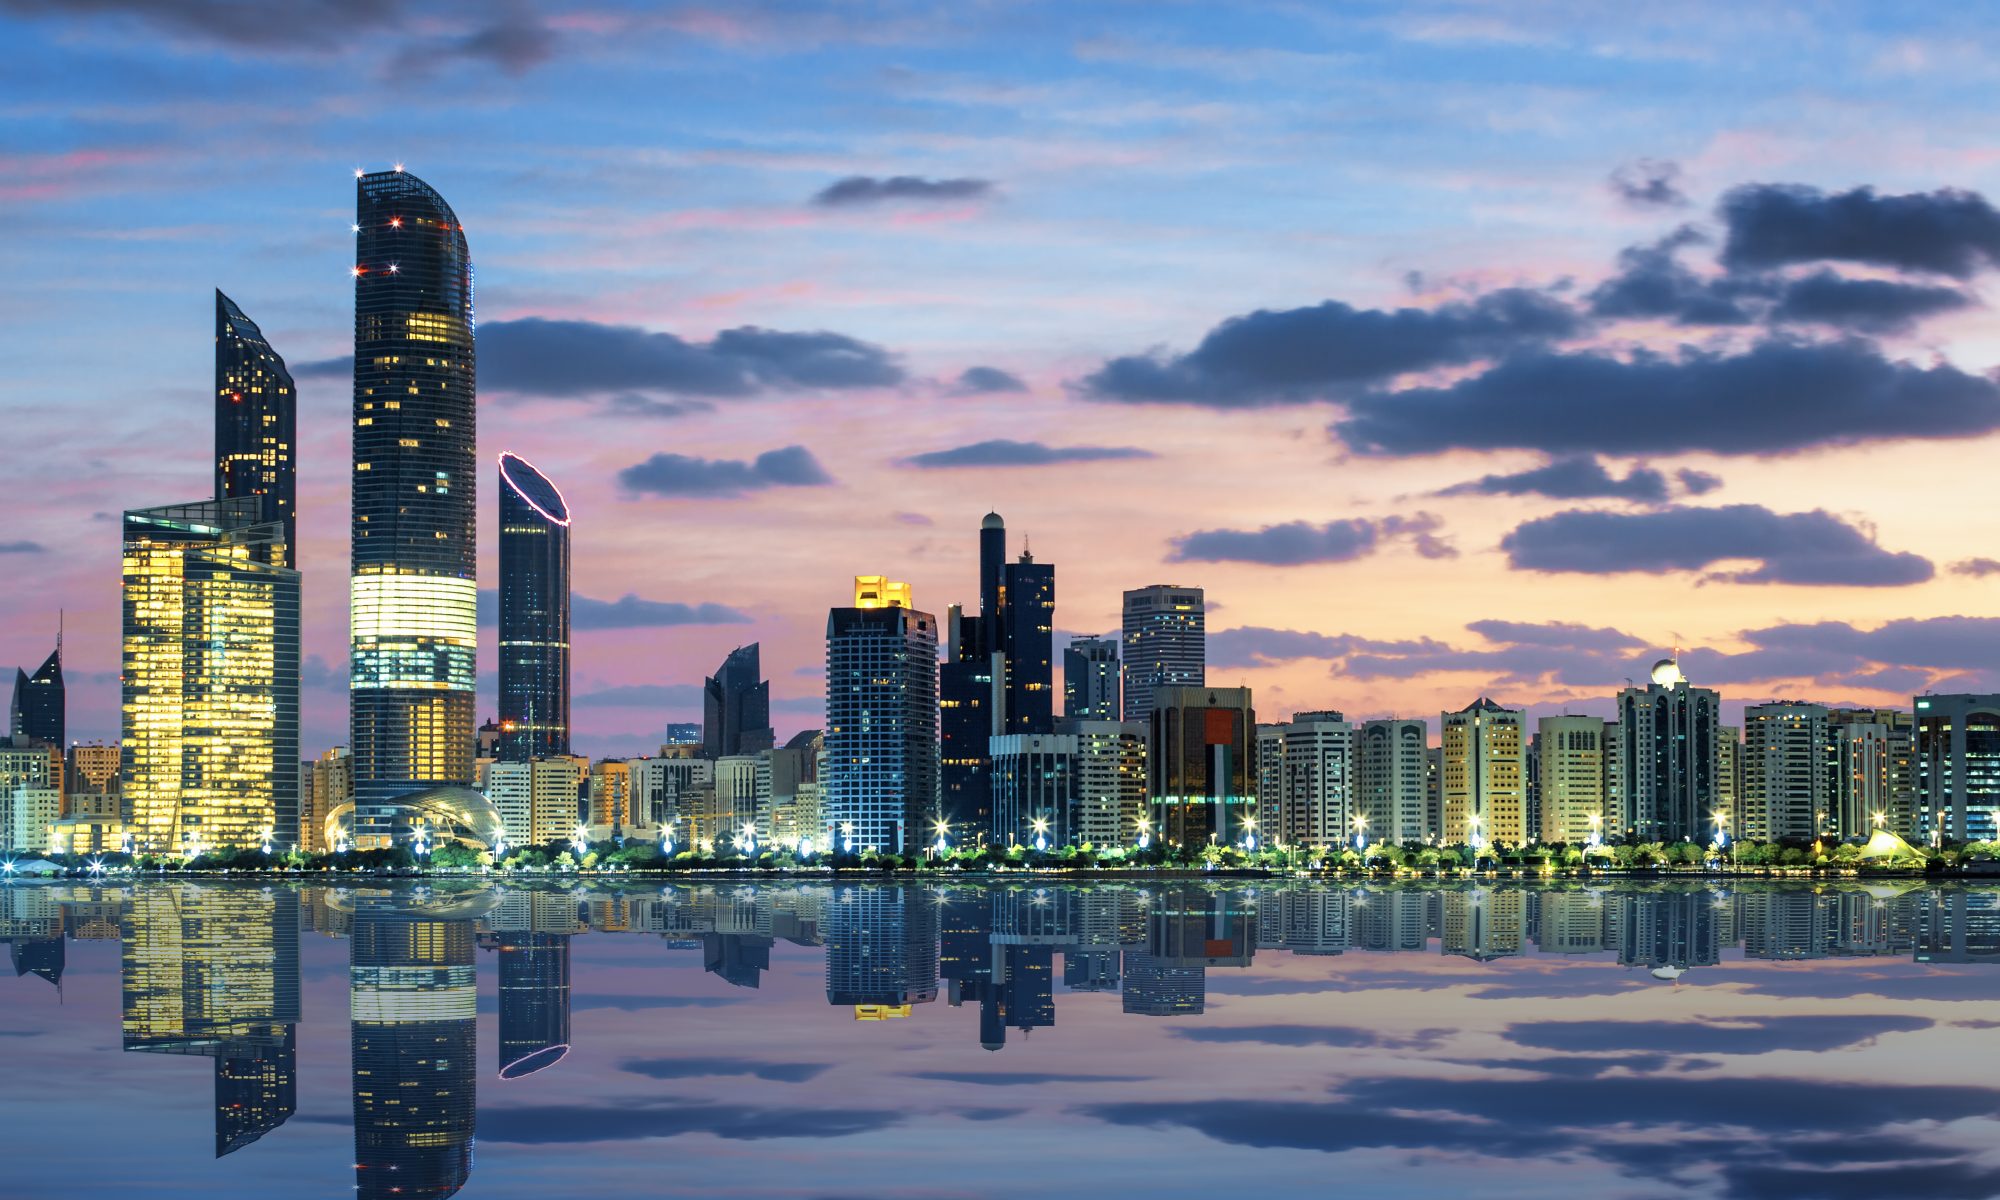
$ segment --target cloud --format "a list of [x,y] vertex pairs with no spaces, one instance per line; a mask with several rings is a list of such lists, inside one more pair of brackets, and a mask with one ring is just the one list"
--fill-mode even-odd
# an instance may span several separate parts
[[4,9],[32,16],[56,15],[89,18],[104,14],[131,14],[170,31],[194,35],[226,46],[289,51],[332,49],[359,32],[400,23],[405,5],[399,0],[296,0],[283,4],[243,3],[239,0],[5,0]]
[[1105,1083],[1122,1082],[1147,1082],[1144,1076],[1050,1072],[939,1071],[908,1072],[905,1077],[980,1086],[1008,1087],[1017,1086],[1044,1086],[1052,1084]]
[[580,595],[572,597],[572,624],[577,630],[620,629],[689,625],[751,624],[752,618],[738,610],[725,605],[710,603],[689,604],[646,600],[629,593],[615,601],[604,601]]
[[1601,352],[1519,354],[1478,375],[1444,386],[1365,394],[1349,402],[1347,416],[1330,426],[1336,437],[1356,453],[1379,456],[1423,455],[1452,450],[1532,449],[1559,455],[1590,453],[1636,455],[1704,451],[1727,455],[1769,455],[1809,448],[1893,440],[1972,437],[2000,429],[2000,383],[1942,364],[1926,367],[1888,360],[1867,341],[1809,343],[1773,338],[1735,355],[1685,347],[1677,357],[1641,352],[1623,360]]
[[1665,318],[1688,326],[1731,326],[1751,323],[1754,314],[1743,302],[1769,294],[1772,285],[1763,280],[1701,277],[1678,260],[1680,250],[1708,241],[1696,228],[1684,225],[1655,242],[1628,247],[1619,253],[1619,271],[1599,284],[1586,297],[1592,316],[1633,319]]
[[572,697],[572,704],[579,707],[653,707],[664,708],[697,706],[701,703],[702,691],[699,685],[689,684],[657,685],[649,684],[611,686],[577,694]]
[[1393,516],[1379,519],[1349,518],[1318,525],[1298,520],[1251,531],[1219,529],[1199,531],[1173,539],[1169,562],[1243,562],[1282,566],[1355,561],[1373,554],[1383,540],[1407,536],[1423,558],[1450,558],[1457,553],[1437,533],[1443,522],[1433,514],[1421,512],[1409,517]]
[[1182,1027],[1173,1032],[1183,1040],[1220,1044],[1251,1044],[1290,1047],[1322,1046],[1343,1048],[1390,1047],[1411,1048],[1435,1045],[1446,1030],[1425,1030],[1410,1038],[1398,1038],[1362,1028],[1331,1025],[1259,1025],[1255,1026],[1214,1026]]
[[751,461],[705,459],[662,452],[618,472],[620,485],[631,492],[661,496],[737,497],[749,492],[777,487],[826,486],[834,482],[806,447],[796,445],[765,452]]
[[952,388],[953,394],[962,396],[1003,393],[1023,393],[1029,390],[1024,381],[1010,372],[992,366],[972,366],[961,372]]
[[0,541],[0,554],[33,554],[46,553],[47,547],[38,542],[27,540]]
[[1678,164],[1669,160],[1640,158],[1617,167],[1608,178],[1607,185],[1617,198],[1633,208],[1652,209],[1685,207],[1691,202],[1679,185],[1682,170]]
[[625,1061],[619,1065],[621,1070],[659,1080],[706,1077],[745,1076],[769,1081],[795,1083],[808,1081],[830,1069],[831,1064],[815,1063],[777,1063],[735,1058],[657,1058]]
[[1823,270],[1788,282],[1771,314],[1772,321],[1817,324],[1872,334],[1889,334],[1907,331],[1923,318],[1972,306],[1972,298],[1956,288],[1873,279],[1851,279]]
[[945,202],[983,199],[994,192],[992,181],[976,178],[929,179],[913,176],[874,177],[857,175],[843,178],[823,188],[812,197],[812,204],[823,207],[857,207],[896,201]]
[[1752,570],[1712,575],[1711,579],[1748,584],[1778,583],[1811,586],[1901,586],[1924,582],[1936,574],[1932,562],[1916,554],[1890,552],[1877,545],[1872,533],[1822,510],[1784,515],[1758,505],[1735,505],[1711,508],[1673,507],[1650,513],[1615,513],[1573,510],[1526,522],[1507,534],[1500,543],[1514,569],[1588,574],[1653,573],[1700,570],[1720,561],[1755,560],[1761,565]]
[[1545,466],[1507,475],[1487,475],[1477,480],[1449,487],[1436,494],[1443,496],[1472,495],[1539,495],[1558,499],[1617,498],[1649,503],[1663,503],[1669,496],[1668,478],[1658,470],[1635,465],[1623,479],[1614,478],[1600,461],[1588,455],[1553,460]]
[[[481,324],[479,336],[480,383],[484,390],[558,398],[655,391],[695,397],[740,397],[767,390],[848,389],[895,386],[905,379],[904,371],[884,348],[835,332],[788,332],[745,326],[720,331],[709,342],[690,342],[670,333],[589,321],[534,317]],[[304,370],[315,375],[327,364],[311,363]],[[620,398],[629,412],[633,400]],[[659,415],[681,415],[679,409]]]
[[1354,639],[1311,632],[1250,626],[1246,626],[1208,633],[1206,645],[1208,666],[1219,668],[1261,667],[1306,658],[1334,658],[1349,652],[1353,647]]
[[984,467],[1017,467],[1118,460],[1147,459],[1155,457],[1152,452],[1135,447],[1089,446],[1052,447],[1039,442],[1026,442],[1003,439],[992,439],[945,450],[921,453],[902,460],[903,465],[926,469]]
[[1077,385],[1085,396],[1106,401],[1190,403],[1224,409],[1306,402],[1411,372],[1458,364],[1570,336],[1582,330],[1582,320],[1570,306],[1546,292],[1509,287],[1431,309],[1362,310],[1331,299],[1313,307],[1278,311],[1262,310],[1230,319],[1212,329],[1192,352],[1176,355],[1161,350],[1111,359]]
[[901,1113],[847,1106],[838,1108],[766,1108],[705,1102],[667,1105],[531,1105],[490,1108],[479,1115],[479,1135],[482,1141],[511,1144],[555,1145],[671,1138],[688,1134],[706,1134],[725,1139],[743,1141],[789,1138],[830,1139],[880,1131],[900,1122]]
[[1815,261],[1848,261],[1966,279],[2000,261],[2000,215],[1979,193],[1954,189],[1884,196],[1865,186],[1833,195],[1805,185],[1753,184],[1731,189],[1717,208],[1728,229],[1720,260],[1732,270],[1765,269]]
[[1983,557],[1976,557],[1952,563],[1949,568],[1952,574],[1976,578],[1985,578],[1995,574],[2000,574],[2000,560]]
[[1521,1046],[1572,1053],[1631,1050],[1675,1055],[1704,1054],[1752,1055],[1787,1050],[1831,1051],[1872,1045],[1881,1034],[1925,1030],[1936,1024],[1928,1017],[1892,1014],[1792,1014],[1783,1016],[1730,1018],[1726,1023],[1700,1019],[1678,1022],[1604,1021],[1531,1022],[1509,1026],[1508,1038]]
[[1725,481],[1718,475],[1690,468],[1685,468],[1676,472],[1676,478],[1687,493],[1693,496],[1703,495],[1722,487]]

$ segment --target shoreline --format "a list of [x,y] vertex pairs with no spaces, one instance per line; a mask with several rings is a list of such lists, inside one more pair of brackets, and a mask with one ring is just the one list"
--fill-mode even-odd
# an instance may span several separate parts
[[496,884],[581,880],[690,881],[774,880],[798,882],[880,881],[891,882],[1014,882],[1032,880],[1067,882],[1259,880],[1371,883],[1532,883],[1536,882],[1762,880],[1792,882],[1864,882],[1879,881],[2000,882],[2000,871],[1888,869],[1870,871],[1766,868],[1718,869],[1563,869],[1545,872],[1522,870],[1420,872],[1318,871],[1242,867],[1207,870],[1184,868],[1019,868],[1008,870],[948,870],[901,868],[781,868],[744,866],[665,869],[591,869],[508,871],[463,871],[384,868],[335,870],[210,868],[144,871],[128,869],[94,873],[86,870],[40,875],[8,875],[0,884],[166,882],[180,879],[325,882],[360,881],[437,881]]

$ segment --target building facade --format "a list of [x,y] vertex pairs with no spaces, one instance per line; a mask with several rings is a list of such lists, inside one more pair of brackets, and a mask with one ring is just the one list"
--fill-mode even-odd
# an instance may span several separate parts
[[1939,694],[1914,697],[1919,807],[1917,833],[1926,839],[1964,841],[2000,839],[2000,694]]
[[1712,835],[1713,815],[1717,805],[1718,750],[1720,697],[1715,691],[1690,685],[1673,659],[1656,664],[1648,687],[1626,689],[1619,694],[1620,827],[1606,835],[1648,841],[1705,843]]
[[1339,712],[1324,711],[1296,713],[1288,724],[1260,726],[1265,738],[1259,749],[1260,783],[1258,805],[1260,829],[1275,843],[1321,853],[1352,844],[1361,827],[1353,820],[1359,811],[1356,789],[1356,730]]
[[1115,638],[1075,638],[1065,649],[1063,657],[1063,717],[1070,720],[1115,721],[1122,719],[1119,643]]
[[1519,846],[1527,840],[1524,714],[1482,697],[1464,709],[1441,714],[1441,793],[1443,804],[1443,837],[1448,841],[1463,840],[1466,844]]
[[938,758],[937,625],[934,616],[910,607],[909,587],[877,577],[857,577],[854,604],[829,611],[826,636],[826,763],[821,782],[822,812],[839,850],[901,852],[919,848],[938,819]]
[[1435,839],[1437,831],[1429,816],[1428,726],[1423,720],[1390,718],[1364,722],[1357,739],[1356,774],[1358,785],[1357,815],[1364,820],[1366,841],[1398,844]]
[[769,684],[761,675],[760,644],[754,643],[732,650],[714,674],[704,681],[704,754],[711,759],[753,754],[773,747],[776,741],[769,714]]
[[1148,742],[1148,795],[1154,829],[1169,844],[1200,849],[1212,844],[1235,845],[1256,834],[1256,724],[1250,688],[1167,687],[1155,689],[1148,701],[1152,706]]
[[500,555],[498,601],[498,693],[500,734],[496,754],[509,762],[569,754],[571,658],[571,515],[561,491],[539,471],[517,454],[503,453],[498,458]]
[[1153,585],[1124,592],[1122,634],[1123,720],[1147,722],[1156,702],[1156,690],[1169,687],[1202,687],[1205,682],[1205,598],[1202,588],[1170,585]]
[[259,329],[234,302],[217,289],[215,332],[215,429],[216,499],[259,496],[264,504],[263,519],[282,523],[287,554],[284,566],[297,567],[296,482],[296,391],[287,367]]
[[10,703],[8,732],[10,736],[24,737],[39,744],[59,748],[66,746],[66,686],[63,678],[61,640],[59,634],[56,647],[32,675],[18,667]]
[[1107,720],[1067,720],[1057,723],[1058,733],[1076,738],[1076,837],[1099,848],[1135,844],[1141,831],[1139,822],[1147,817],[1146,727],[1142,723]]
[[1839,754],[1829,734],[1828,710],[1819,704],[1780,702],[1748,706],[1744,715],[1742,758],[1743,787],[1738,806],[1741,815],[1737,836],[1757,841],[1810,841],[1829,831],[1836,807]]
[[1580,846],[1603,834],[1607,810],[1606,791],[1606,722],[1600,718],[1566,715],[1541,717],[1538,722],[1540,804],[1539,839],[1546,843]]
[[1078,738],[1064,734],[1002,734],[991,739],[993,806],[992,843],[1005,846],[1020,845],[1050,849],[1079,844],[1086,839],[1081,835],[1078,811]]

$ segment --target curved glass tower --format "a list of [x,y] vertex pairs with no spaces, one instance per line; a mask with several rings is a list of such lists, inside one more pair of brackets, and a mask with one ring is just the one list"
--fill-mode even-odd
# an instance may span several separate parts
[[570,513],[559,490],[526,460],[508,452],[499,455],[500,501],[500,568],[498,597],[500,758],[508,762],[569,754],[570,640]]
[[285,535],[284,566],[297,567],[295,460],[296,391],[285,362],[272,348],[258,327],[219,288],[216,292],[215,421],[216,499],[253,495],[265,498],[265,520],[282,522]]
[[391,802],[400,795],[438,784],[469,784],[473,781],[476,630],[476,458],[473,274],[463,227],[436,190],[398,169],[357,178],[351,608],[351,737],[358,847],[384,846],[409,837],[409,814]]

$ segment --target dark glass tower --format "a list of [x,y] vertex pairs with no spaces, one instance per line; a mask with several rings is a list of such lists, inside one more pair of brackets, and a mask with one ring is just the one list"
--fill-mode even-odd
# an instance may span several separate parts
[[1006,564],[1004,571],[1003,652],[1006,657],[1004,733],[1048,733],[1053,731],[1053,617],[1055,605],[1055,567],[1051,564],[1034,562],[1032,555],[1024,551],[1016,562]]
[[769,720],[769,683],[761,678],[760,644],[754,643],[731,651],[714,675],[704,682],[704,745],[707,758],[751,754],[774,747],[774,733]]
[[357,177],[351,608],[351,747],[354,773],[356,845],[366,848],[409,836],[407,814],[390,801],[430,785],[472,783],[475,747],[476,565],[476,437],[473,272],[463,228],[441,195],[411,174],[398,170]]
[[939,667],[940,725],[940,770],[939,818],[948,824],[955,839],[976,841],[989,831],[991,810],[990,749],[996,700],[993,685],[993,657],[985,649],[983,618],[964,615],[956,604],[948,611],[946,659]]
[[570,667],[570,513],[559,490],[527,461],[508,452],[499,456],[500,499],[499,670],[500,759],[520,761],[569,753]]
[[571,1023],[570,935],[532,932],[499,933],[498,1019],[500,1078],[507,1081],[538,1072],[559,1062],[570,1049]]
[[259,329],[225,294],[216,290],[215,421],[216,499],[253,495],[266,498],[265,520],[281,522],[285,530],[286,566],[297,566],[296,499],[296,396],[293,381],[282,358],[272,348]]
[[61,641],[59,636],[55,649],[32,675],[18,669],[10,707],[10,733],[37,743],[58,747],[66,747],[66,694],[61,661]]

